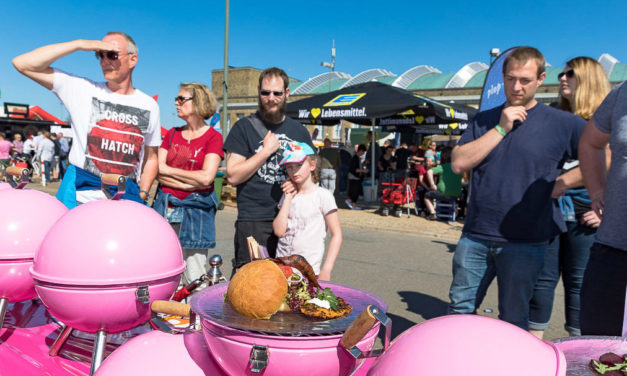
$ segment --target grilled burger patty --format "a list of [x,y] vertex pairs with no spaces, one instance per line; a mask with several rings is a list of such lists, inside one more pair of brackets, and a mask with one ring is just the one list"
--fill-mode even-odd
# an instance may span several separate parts
[[327,309],[311,303],[303,303],[300,308],[300,312],[310,319],[317,320],[328,320],[337,319],[348,315],[352,311],[352,307],[341,298],[338,297],[338,307],[337,311],[331,309]]

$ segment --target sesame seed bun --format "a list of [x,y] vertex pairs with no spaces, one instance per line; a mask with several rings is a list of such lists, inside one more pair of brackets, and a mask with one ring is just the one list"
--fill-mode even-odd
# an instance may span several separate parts
[[230,281],[227,293],[227,300],[233,309],[239,313],[250,318],[263,319],[268,319],[278,310],[281,305],[283,299],[287,293],[287,281],[282,271],[273,261],[267,260],[257,260],[249,263],[240,268]]

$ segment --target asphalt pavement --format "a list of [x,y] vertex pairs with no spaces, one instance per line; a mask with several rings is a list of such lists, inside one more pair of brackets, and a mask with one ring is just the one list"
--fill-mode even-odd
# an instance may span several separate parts
[[[451,265],[453,253],[461,228],[460,223],[430,222],[418,217],[402,218],[382,217],[370,210],[354,211],[340,209],[343,237],[342,247],[332,275],[331,280],[364,289],[381,297],[388,304],[388,315],[393,321],[392,338],[416,324],[445,314],[448,301],[448,292],[452,278]],[[222,272],[229,278],[232,269],[234,225],[237,213],[237,208],[227,206],[218,212],[216,218],[216,248],[209,253],[220,254],[224,261]],[[556,290],[551,326],[545,333],[545,338],[550,340],[569,336],[564,329],[564,302],[563,287],[561,281]],[[498,317],[497,283],[493,283],[477,314]],[[59,185],[55,182],[43,187],[37,183],[30,184],[29,188],[38,189],[54,195]]]
[[[419,236],[385,230],[357,228],[342,224],[343,240],[341,250],[332,274],[332,281],[343,283],[364,289],[381,297],[388,304],[388,315],[393,321],[392,338],[416,324],[445,314],[448,301],[448,292],[452,278],[451,263],[456,242],[434,236]],[[227,207],[216,215],[217,246],[211,253],[220,254],[224,261],[222,271],[226,276],[230,276],[233,253],[234,224],[236,217],[236,209]],[[564,329],[563,290],[561,282],[557,289],[551,326],[545,335],[545,339],[565,338],[568,334]],[[497,318],[498,312],[498,303],[496,282],[492,284],[478,314]],[[364,216],[375,214],[363,212]]]

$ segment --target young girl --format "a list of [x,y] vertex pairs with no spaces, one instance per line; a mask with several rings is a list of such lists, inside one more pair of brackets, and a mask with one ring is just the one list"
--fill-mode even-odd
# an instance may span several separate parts
[[[342,241],[342,234],[335,199],[329,191],[318,186],[314,182],[317,163],[315,153],[308,144],[297,142],[291,142],[284,153],[284,157],[280,164],[285,166],[289,179],[282,186],[283,196],[279,204],[280,210],[273,223],[273,229],[279,240],[276,253],[277,257],[299,254],[305,257],[321,280],[330,280],[333,267],[338,255]],[[331,237],[326,259],[321,269],[322,259],[324,254],[326,231],[328,227]]]

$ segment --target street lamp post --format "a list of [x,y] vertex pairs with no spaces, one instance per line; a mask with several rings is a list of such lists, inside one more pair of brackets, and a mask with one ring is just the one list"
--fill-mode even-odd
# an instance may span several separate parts
[[[335,67],[335,52],[336,52],[334,44],[334,39],[333,41],[331,54],[332,60],[331,58],[331,63],[325,62],[321,62],[321,66],[325,67],[330,68],[331,72],[333,72]],[[331,91],[331,81],[329,78],[329,91]]]
[[490,65],[500,54],[500,49],[498,48],[492,48],[490,51]]
[[230,126],[228,116],[227,107],[228,109],[228,47],[229,25],[229,0],[225,0],[225,25],[224,48],[224,62],[223,93],[222,114],[223,124],[223,128],[224,138],[228,135]]

